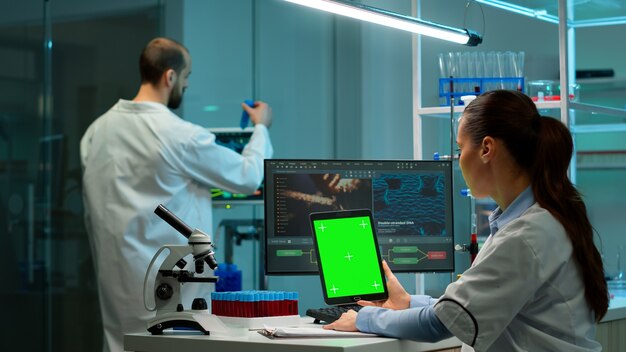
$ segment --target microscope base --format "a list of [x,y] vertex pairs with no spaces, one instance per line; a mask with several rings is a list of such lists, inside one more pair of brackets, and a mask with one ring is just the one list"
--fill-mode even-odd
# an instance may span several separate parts
[[198,311],[185,311],[181,312],[174,312],[161,314],[149,321],[147,330],[153,335],[163,335],[163,330],[171,328],[179,328],[192,329],[201,332],[206,335],[210,334],[209,330],[205,330],[202,326],[193,316],[201,313]]

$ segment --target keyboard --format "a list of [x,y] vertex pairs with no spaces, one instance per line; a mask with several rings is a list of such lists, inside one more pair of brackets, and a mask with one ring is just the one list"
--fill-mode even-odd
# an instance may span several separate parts
[[362,306],[354,304],[349,305],[335,306],[330,307],[314,308],[307,309],[306,315],[315,318],[314,323],[318,324],[322,322],[331,323],[340,318],[342,314],[346,312],[351,309],[358,312],[362,307]]

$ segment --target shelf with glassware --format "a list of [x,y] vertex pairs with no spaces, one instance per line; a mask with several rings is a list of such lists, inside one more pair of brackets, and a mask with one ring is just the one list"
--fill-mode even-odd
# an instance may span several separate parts
[[[564,106],[561,101],[560,87],[556,82],[545,80],[528,81],[528,87],[525,91],[521,88],[524,84],[524,77],[510,77],[506,78],[439,78],[439,97],[443,105],[436,107],[417,107],[417,114],[427,117],[450,118],[450,104],[451,96],[450,91],[454,91],[455,86],[462,90],[453,94],[455,103],[453,107],[455,113],[462,113],[465,108],[460,97],[471,94],[478,95],[490,89],[517,89],[525,92],[533,100],[540,111],[560,109]],[[626,132],[626,124],[622,121],[615,121],[615,117],[626,118],[626,109],[621,108],[624,103],[623,95],[611,98],[608,93],[599,94],[606,99],[601,101],[602,105],[594,104],[600,98],[589,93],[589,85],[604,84],[608,83],[612,86],[617,85],[622,86],[622,80],[607,80],[595,81],[580,80],[579,83],[571,84],[568,92],[569,104],[569,109],[580,114],[588,114],[596,116],[597,123],[593,123],[594,119],[587,119],[584,124],[578,123],[573,119],[570,124],[570,129],[574,134],[585,133],[614,132]],[[613,122],[597,118],[597,116],[613,116]],[[606,92],[601,88],[593,88],[594,91]],[[581,83],[584,89],[580,89]]]
[[[560,59],[561,82],[574,83],[575,55],[574,48],[579,45],[573,45],[576,38],[576,30],[593,27],[612,27],[626,24],[626,16],[621,16],[619,11],[626,13],[626,7],[621,7],[608,9],[593,3],[582,3],[570,4],[565,0],[555,2],[535,3],[532,8],[527,7],[527,2],[519,0],[500,1],[486,0],[477,0],[480,4],[559,25]],[[576,121],[569,121],[567,110],[622,117],[626,117],[626,106],[623,92],[626,88],[626,78],[579,78],[573,86],[582,86],[587,96],[591,96],[588,90],[594,90],[597,94],[589,99],[574,99],[568,104],[560,99],[554,100],[559,95],[545,95],[553,99],[537,103],[538,109],[561,109],[561,119],[570,126],[573,133],[588,133],[626,131],[623,121],[610,124],[591,124],[579,126]],[[439,65],[440,77],[457,76],[457,77],[470,76],[501,77],[512,74],[517,77],[524,76],[524,52],[459,52],[439,54]],[[449,101],[440,100],[441,107],[427,107],[417,106],[418,115],[445,117],[441,115],[449,113]],[[464,107],[454,107],[455,112],[462,112]],[[454,89],[458,91],[467,91],[464,89]],[[532,92],[525,92],[532,97]],[[622,96],[621,100],[616,96]]]
[[487,91],[498,89],[506,89],[522,91],[532,96],[539,109],[557,109],[561,107],[560,98],[558,94],[558,86],[551,81],[532,81],[526,82],[524,69],[526,55],[524,51],[480,51],[476,52],[450,52],[437,54],[437,62],[439,71],[438,90],[439,107],[421,107],[421,100],[416,113],[419,115],[449,118],[452,104],[455,113],[461,113],[464,109],[463,96],[472,95],[477,96]]
[[[595,2],[577,2],[565,0],[538,2],[529,7],[527,1],[517,0],[502,1],[490,0],[476,0],[481,4],[501,9],[505,11],[532,17],[542,21],[558,24],[559,30],[559,66],[561,84],[580,87],[580,98],[561,102],[561,120],[568,125],[572,133],[577,135],[610,134],[626,132],[626,80],[622,77],[612,76],[623,67],[619,60],[612,60],[610,54],[615,46],[613,38],[621,38],[623,31],[622,27],[626,22],[626,6],[609,6]],[[609,60],[593,60],[592,66],[603,65],[610,67],[616,65],[616,71],[612,68],[599,70],[594,68],[581,71],[610,71],[609,77],[596,78],[578,77],[578,63],[580,53],[585,50],[600,54]],[[573,172],[570,176],[573,182],[576,182],[577,157],[572,160]],[[613,148],[622,149],[621,142],[611,145],[602,142],[609,151]],[[610,49],[602,50],[602,45],[606,46]],[[602,28],[602,32],[593,28]],[[585,34],[585,30],[593,31]],[[588,46],[584,43],[594,43]]]
[[[622,123],[616,123],[612,124],[604,123],[602,124],[571,125],[570,130],[574,133],[616,132],[619,131],[626,131],[626,124]],[[570,102],[570,109],[574,109],[578,111],[586,111],[595,114],[609,115],[621,117],[626,117],[626,110],[605,107],[588,103]],[[426,117],[444,118],[449,119],[451,106],[439,106],[437,107],[423,107],[417,109],[417,114]],[[553,101],[535,101],[538,110],[549,110],[561,108],[561,102],[557,100]],[[460,114],[465,110],[465,105],[455,105],[453,108],[455,114]]]

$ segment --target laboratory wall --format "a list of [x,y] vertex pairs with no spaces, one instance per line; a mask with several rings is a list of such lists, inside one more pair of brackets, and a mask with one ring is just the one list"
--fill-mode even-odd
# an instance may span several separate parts
[[[274,121],[270,131],[276,158],[365,159],[413,159],[414,143],[422,143],[426,160],[436,151],[450,152],[449,121],[442,119],[424,120],[423,140],[413,140],[414,78],[425,106],[437,105],[437,54],[454,51],[525,51],[527,79],[558,79],[558,42],[556,25],[485,6],[480,11],[475,2],[467,8],[465,0],[365,0],[361,2],[408,15],[415,11],[423,19],[453,26],[466,26],[485,33],[483,44],[473,49],[422,37],[421,74],[415,78],[413,69],[414,49],[410,34],[320,12],[278,0],[109,0],[25,0],[0,2],[0,262],[8,279],[0,290],[4,316],[0,328],[0,350],[51,351],[95,351],[101,346],[101,324],[91,252],[83,222],[82,187],[78,143],[87,126],[120,98],[132,99],[138,87],[137,55],[148,40],[162,34],[179,40],[189,48],[194,65],[182,107],[176,111],[182,118],[207,127],[238,127],[243,99],[265,100],[273,109]],[[608,162],[597,168],[586,166],[578,172],[578,184],[584,196],[603,252],[608,275],[614,276],[621,270],[624,224],[626,165]],[[243,272],[243,289],[299,290],[301,315],[309,307],[324,306],[318,276],[262,276],[261,241],[253,236],[233,245],[233,261]],[[601,33],[591,29],[583,32],[576,44],[576,60],[591,68],[614,67],[618,77],[626,76],[626,48],[617,45],[625,28],[618,26]],[[212,210],[214,229],[204,229],[216,239],[218,261],[225,261],[226,233],[221,221],[264,218],[263,202],[254,204],[218,204]],[[577,139],[579,151],[626,151],[624,134],[588,134]],[[457,243],[469,240],[469,202],[456,194],[455,208]],[[425,293],[440,295],[454,274],[426,274]],[[611,85],[592,90],[593,95],[617,105],[626,92]],[[398,275],[409,292],[416,292],[416,275]],[[467,253],[456,254],[457,272],[461,272],[470,264]],[[598,55],[611,47],[611,55]],[[459,170],[455,180],[462,186]],[[30,338],[14,339],[27,333]]]
[[[281,1],[260,1],[238,0],[226,2],[177,2],[166,7],[174,13],[184,13],[184,22],[166,26],[166,33],[181,40],[191,51],[194,63],[193,72],[182,110],[184,118],[207,127],[235,127],[239,122],[241,101],[250,98],[264,100],[272,106],[275,117],[272,132],[277,158],[363,158],[412,158],[412,134],[404,127],[410,124],[411,74],[405,70],[411,66],[411,36],[405,33],[363,24]],[[398,2],[395,10],[410,14],[411,2]]]
[[[208,127],[236,127],[239,122],[241,101],[248,98],[264,100],[272,106],[274,117],[271,133],[276,158],[412,159],[411,110],[411,38],[409,34],[364,24],[280,1],[240,1],[224,2],[178,2],[168,5],[167,13],[184,14],[184,21],[177,23],[166,18],[166,33],[181,40],[189,49],[193,58],[193,72],[182,109],[183,118]],[[301,314],[309,307],[323,305],[319,278],[315,276],[285,277],[267,277],[267,288],[286,291],[300,286]],[[235,261],[243,273],[244,288],[253,288],[259,281],[258,243],[244,240],[235,250]],[[216,225],[225,220],[263,217],[262,205],[239,205],[234,202],[229,209],[219,206],[214,208],[214,221]],[[397,2],[392,10],[410,14],[411,2]],[[414,287],[412,275],[404,275],[409,287]],[[220,247],[224,232],[223,227],[215,230],[220,236]]]

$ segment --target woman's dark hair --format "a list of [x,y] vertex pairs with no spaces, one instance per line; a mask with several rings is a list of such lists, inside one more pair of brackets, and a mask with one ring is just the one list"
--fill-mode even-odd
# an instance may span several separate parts
[[574,256],[585,286],[585,299],[595,314],[596,320],[600,320],[608,310],[609,298],[601,256],[593,241],[593,229],[587,215],[586,207],[579,193],[569,179],[567,173],[573,150],[573,142],[571,134],[564,124],[553,118],[540,116],[533,101],[527,96],[517,91],[497,90],[484,93],[469,104],[464,111],[464,132],[469,136],[473,143],[480,144],[485,136],[490,136],[503,142],[520,167],[528,171],[531,181],[534,196],[539,205],[549,211],[564,227],[572,244]]
[[149,83],[157,85],[163,73],[172,68],[179,75],[186,64],[184,53],[188,50],[179,43],[173,40],[165,38],[155,38],[148,43],[141,53],[139,63],[141,83]]

